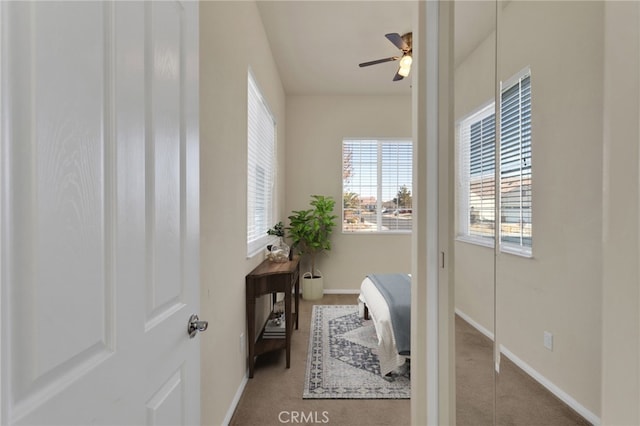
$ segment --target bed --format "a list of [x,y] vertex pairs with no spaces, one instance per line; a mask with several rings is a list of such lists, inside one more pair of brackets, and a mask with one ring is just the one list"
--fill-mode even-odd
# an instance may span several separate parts
[[[361,306],[361,315],[366,318],[370,315],[378,337],[378,354],[382,375],[384,376],[405,365],[410,356],[410,276],[406,274],[369,274],[363,281],[361,285],[359,299]],[[391,298],[391,304],[387,301]]]

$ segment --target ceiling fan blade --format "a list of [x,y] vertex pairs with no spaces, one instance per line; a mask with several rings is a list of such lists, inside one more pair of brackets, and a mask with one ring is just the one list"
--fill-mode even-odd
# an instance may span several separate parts
[[399,49],[403,51],[404,51],[410,48],[409,47],[400,34],[396,33],[390,33],[385,35],[386,38],[390,41]]
[[393,81],[398,81],[403,79],[404,78],[403,76],[399,74],[399,69],[398,71],[395,75],[393,79]]
[[387,62],[394,61],[399,59],[399,57],[395,56],[391,57],[385,58],[384,59],[380,59],[359,64],[359,67],[364,67],[368,66]]

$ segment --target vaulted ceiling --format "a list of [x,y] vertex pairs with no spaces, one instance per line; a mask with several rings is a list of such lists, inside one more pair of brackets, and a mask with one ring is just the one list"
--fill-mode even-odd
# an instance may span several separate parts
[[[397,55],[401,52],[384,37],[386,33],[404,33],[412,31],[418,9],[416,1],[395,0],[391,1],[309,1],[303,0],[267,1],[259,0],[257,3],[286,94],[398,95],[411,93],[411,76],[398,82],[391,81],[399,65],[396,61],[360,68],[359,63]],[[496,6],[493,1],[474,0],[456,3],[456,61],[468,54],[493,29],[492,10]]]

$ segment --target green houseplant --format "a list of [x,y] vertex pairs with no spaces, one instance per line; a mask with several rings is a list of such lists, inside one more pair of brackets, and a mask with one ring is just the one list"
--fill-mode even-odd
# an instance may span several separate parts
[[268,236],[269,235],[278,237],[278,242],[274,244],[267,246],[268,253],[267,256],[268,259],[275,262],[285,262],[289,260],[289,256],[290,250],[289,246],[283,241],[285,234],[285,228],[282,220],[275,225],[267,231]]
[[269,235],[276,236],[281,238],[285,236],[285,230],[284,225],[282,221],[280,221],[267,231],[268,236]]
[[[303,295],[304,299],[318,298],[318,288],[320,297],[322,297],[323,286],[322,277],[316,267],[317,255],[331,249],[330,236],[336,224],[337,216],[333,214],[335,201],[331,196],[312,195],[310,203],[312,208],[304,210],[293,211],[289,217],[290,225],[287,230],[292,243],[292,249],[296,248],[301,255],[308,256],[310,264],[310,271],[303,276]],[[310,290],[312,283],[304,280],[317,280],[313,286],[314,290]]]

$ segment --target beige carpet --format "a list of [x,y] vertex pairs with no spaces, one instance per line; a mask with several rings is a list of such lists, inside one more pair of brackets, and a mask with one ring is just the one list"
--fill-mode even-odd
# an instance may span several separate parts
[[266,354],[258,358],[253,379],[249,380],[230,425],[257,425],[310,424],[351,425],[410,425],[410,400],[352,400],[342,399],[328,400],[302,399],[306,365],[311,313],[313,304],[324,305],[338,304],[350,305],[357,304],[357,295],[325,295],[322,299],[312,302],[301,299],[299,329],[294,331],[292,344],[291,369],[285,369],[285,356],[284,351]]
[[492,363],[493,342],[456,315],[456,391],[457,395],[456,416],[458,425],[480,426],[493,424],[494,410],[494,381],[497,392],[495,419],[497,425],[552,426],[575,425],[590,425],[587,421],[542,386],[504,356],[501,360],[500,373],[494,379]]
[[[313,302],[301,300],[299,330],[294,330],[290,369],[285,369],[285,353],[281,351],[263,355],[257,361],[254,378],[250,379],[240,400],[230,424],[247,426],[297,424],[370,425],[392,425],[397,426],[410,424],[410,400],[302,400],[312,305],[357,304],[357,295],[326,295],[321,299]],[[493,382],[491,355],[491,342],[461,319],[456,318],[457,408],[456,412],[458,425],[480,426],[493,424]],[[495,422],[500,425],[545,425],[550,426],[573,425],[588,425],[586,421],[509,361],[503,359],[498,384],[498,409]]]

